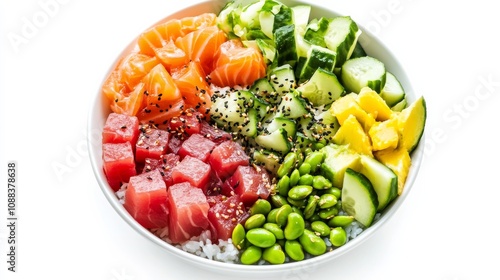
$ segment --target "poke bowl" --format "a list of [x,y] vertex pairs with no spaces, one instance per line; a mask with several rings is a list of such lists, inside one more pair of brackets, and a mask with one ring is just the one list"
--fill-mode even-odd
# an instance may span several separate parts
[[89,139],[89,153],[92,167],[101,190],[115,211],[139,234],[170,253],[193,264],[218,272],[275,275],[329,262],[352,250],[370,237],[390,219],[405,201],[416,179],[423,156],[426,110],[424,97],[415,93],[402,65],[385,45],[347,15],[342,15],[326,7],[298,1],[263,0],[227,2],[205,1],[169,15],[140,34],[120,53],[100,85],[89,114],[88,132],[99,131],[100,139]]

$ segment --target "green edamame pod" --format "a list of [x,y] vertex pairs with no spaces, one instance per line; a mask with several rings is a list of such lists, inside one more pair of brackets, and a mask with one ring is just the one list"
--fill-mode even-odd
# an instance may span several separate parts
[[305,162],[301,164],[298,169],[300,174],[300,175],[304,176],[302,175],[309,174],[311,171],[311,165],[308,163]]
[[250,215],[261,214],[266,215],[270,212],[272,207],[269,201],[265,199],[260,199],[260,198],[250,207],[249,211]]
[[306,219],[309,219],[315,214],[317,205],[319,200],[319,197],[315,195],[311,195],[313,196],[309,196],[308,200],[303,212]]
[[242,264],[246,264],[248,265],[253,264],[257,262],[261,259],[262,255],[262,250],[260,247],[254,246],[249,246],[248,248],[244,250],[240,258],[240,260]]
[[319,234],[320,236],[325,237],[330,235],[330,228],[325,222],[321,221],[315,221],[310,224],[311,228],[314,232]]
[[331,230],[329,239],[333,246],[339,247],[343,245],[347,242],[347,235],[345,231],[342,227],[336,227]]
[[263,250],[262,258],[271,264],[280,264],[284,263],[286,258],[285,254],[280,245],[276,243],[272,246]]
[[290,213],[288,216],[287,222],[286,226],[284,230],[284,235],[287,240],[294,240],[301,236],[303,233],[305,229],[305,222],[301,215],[300,215],[296,213]]
[[276,215],[279,210],[279,208],[275,208],[273,209],[268,213],[267,218],[267,222],[274,223],[276,223]]
[[336,199],[340,199],[342,190],[336,187],[332,187],[330,188],[329,188],[325,190],[324,189],[324,193],[327,193],[335,195],[338,198]]
[[301,176],[298,182],[298,185],[310,185],[312,186],[314,176],[310,174],[305,174]]
[[287,254],[292,260],[299,261],[303,260],[305,257],[304,251],[301,244],[296,240],[286,240],[285,245],[284,247]]
[[307,201],[306,199],[297,200],[291,199],[289,196],[287,199],[287,202],[291,205],[295,207],[300,208],[304,207],[306,205]]
[[332,208],[328,208],[320,210],[318,213],[320,217],[321,218],[327,220],[331,219],[332,218],[336,215],[338,214],[339,210],[335,207],[330,207]]
[[280,226],[275,223],[265,223],[263,226],[263,228],[273,233],[275,236],[277,240],[283,239],[285,238],[284,233]]
[[275,194],[271,196],[271,201],[272,205],[276,208],[278,208],[286,204],[288,204],[287,200],[284,196],[277,194]]
[[271,232],[263,228],[253,228],[248,231],[246,235],[246,239],[253,245],[258,246],[256,247],[266,248],[270,247],[274,244],[276,243],[276,239],[275,235]]
[[345,227],[349,225],[354,221],[354,217],[352,216],[335,216],[328,221],[328,225],[332,227]]
[[318,151],[314,151],[307,155],[305,159],[304,158],[304,163],[308,163],[309,164],[311,168],[311,172],[314,173],[324,160],[324,158],[325,156],[323,152]]
[[318,236],[313,232],[307,229],[305,229],[303,234],[299,237],[299,241],[303,247],[306,252],[312,255],[317,256],[325,253],[327,248],[326,244],[322,238]]
[[239,223],[240,224],[237,224],[233,230],[231,238],[234,245],[236,247],[239,249],[242,249],[245,241],[245,237],[246,233],[245,229],[243,225]]
[[313,187],[308,185],[298,185],[293,187],[289,190],[288,197],[295,200],[301,200],[306,198],[312,193],[313,189]]
[[277,186],[277,191],[280,195],[287,196],[290,186],[290,177],[287,175],[285,175],[278,181]]
[[281,227],[285,226],[288,218],[288,215],[292,213],[293,212],[292,207],[288,204],[281,206],[277,212],[276,217],[276,224],[277,224]]
[[266,218],[264,214],[257,214],[250,216],[245,222],[244,226],[246,230],[250,230],[255,228],[259,228],[263,226],[266,221]]
[[294,167],[296,163],[297,158],[297,154],[293,152],[291,152],[287,154],[283,160],[283,162],[278,169],[276,175],[277,173],[278,178],[280,178],[288,174]]
[[322,175],[315,175],[313,179],[313,185],[312,185],[315,189],[322,190],[328,189],[332,187],[332,183]]
[[290,177],[290,179],[289,186],[292,187],[296,185],[300,179],[301,175],[298,169],[294,169],[291,174]]
[[335,195],[331,194],[322,194],[320,198],[318,204],[319,207],[323,209],[329,208],[335,206],[337,203],[337,198]]

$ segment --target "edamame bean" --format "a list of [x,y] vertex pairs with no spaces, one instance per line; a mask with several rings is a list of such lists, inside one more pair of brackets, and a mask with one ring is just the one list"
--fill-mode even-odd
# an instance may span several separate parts
[[290,197],[287,197],[287,202],[291,205],[295,207],[301,208],[305,206],[307,202],[307,200],[306,199],[298,200],[291,199]]
[[260,199],[260,198],[250,207],[249,211],[250,215],[261,214],[266,215],[270,212],[272,207],[269,201],[265,199]]
[[333,246],[339,247],[343,245],[347,242],[347,235],[345,231],[342,227],[336,227],[331,230],[329,239]]
[[277,194],[275,194],[271,196],[271,202],[274,207],[278,208],[286,204],[288,204],[287,200],[284,196]]
[[244,244],[246,231],[245,230],[243,225],[239,223],[238,223],[233,230],[231,238],[232,238],[233,245],[239,249],[241,249],[242,248]]
[[304,162],[304,163],[300,165],[298,169],[301,176],[302,175],[309,174],[311,171],[311,165],[308,163]]
[[281,179],[280,178],[277,184],[277,191],[280,195],[287,196],[290,186],[290,179],[288,175],[284,175]]
[[354,221],[354,217],[352,216],[335,216],[328,221],[328,225],[332,227],[345,227],[349,225]]
[[315,214],[317,205],[319,200],[319,197],[316,195],[311,195],[313,196],[309,196],[308,201],[305,207],[303,212],[306,219],[309,219]]
[[315,189],[322,190],[328,189],[332,187],[332,183],[322,175],[315,175],[313,179],[313,183],[312,185]]
[[301,175],[298,169],[294,169],[291,174],[290,177],[290,181],[289,186],[292,187],[296,185],[300,179]]
[[326,193],[327,193],[335,195],[337,199],[340,199],[342,190],[336,187],[332,187],[327,189],[323,192]]
[[318,204],[318,206],[322,209],[330,208],[331,207],[335,206],[337,202],[337,198],[335,195],[331,194],[322,194],[320,198]]
[[296,239],[302,235],[305,229],[305,222],[301,215],[300,215],[296,213],[290,213],[288,216],[287,223],[284,230],[284,235],[287,240],[292,240]]
[[271,232],[263,228],[253,228],[248,231],[246,235],[246,239],[253,245],[263,248],[267,248],[272,246],[272,245],[276,243],[276,239],[275,235]]
[[305,229],[303,234],[299,237],[299,241],[305,251],[310,254],[316,256],[323,254],[326,252],[326,244],[322,238],[316,235],[311,231],[307,229]]
[[329,226],[324,222],[319,220],[320,221],[315,221],[311,223],[311,229],[316,233],[323,237],[329,236],[330,232],[331,231]]
[[263,250],[262,258],[271,264],[281,264],[285,262],[285,254],[280,245],[276,243],[272,246]]
[[320,210],[318,213],[320,217],[321,218],[327,220],[331,219],[332,218],[336,215],[338,214],[339,210],[335,207],[330,207],[332,208],[328,208]]
[[284,247],[287,254],[292,260],[299,261],[303,260],[305,258],[304,251],[301,244],[296,240],[286,240],[285,245]]
[[298,182],[298,185],[310,185],[312,186],[314,176],[310,174],[305,174],[301,176]]
[[296,153],[292,152],[291,152],[287,154],[283,160],[283,162],[280,166],[277,171],[277,176],[280,178],[284,176],[285,175],[289,174],[290,171],[294,168],[297,158],[297,157]]
[[276,215],[279,210],[279,208],[275,208],[273,209],[268,213],[267,218],[267,222],[274,223],[276,223]]
[[261,259],[262,255],[262,250],[260,247],[254,246],[249,246],[248,248],[244,250],[240,258],[240,260],[242,264],[246,264],[248,265],[253,264],[257,262]]
[[301,200],[306,198],[312,193],[313,189],[313,187],[308,185],[298,185],[293,187],[289,190],[288,197],[295,200]]
[[304,160],[304,163],[308,163],[311,167],[311,171],[312,173],[316,172],[317,168],[320,166],[324,159],[324,153],[319,151],[313,151],[315,152],[311,152],[309,155],[308,154]]
[[285,226],[288,218],[288,215],[292,213],[293,212],[292,207],[288,204],[281,206],[277,212],[276,217],[276,224],[280,226],[281,227]]
[[281,229],[281,227],[275,223],[265,223],[263,226],[263,228],[273,233],[275,236],[277,240],[285,238],[283,229]]
[[266,218],[264,214],[257,214],[250,216],[245,222],[244,226],[246,230],[250,230],[255,228],[259,228],[263,226],[266,221]]

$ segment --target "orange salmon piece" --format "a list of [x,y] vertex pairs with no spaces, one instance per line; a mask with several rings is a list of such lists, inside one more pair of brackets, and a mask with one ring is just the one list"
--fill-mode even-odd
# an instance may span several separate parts
[[171,71],[171,69],[180,67],[187,64],[190,60],[184,51],[175,45],[174,41],[170,40],[164,47],[154,49],[155,54],[157,58],[161,61],[168,71]]
[[211,97],[212,93],[209,85],[206,80],[206,75],[199,62],[192,61],[183,67],[175,69],[172,73],[172,77],[175,83],[181,92],[187,108],[193,108],[204,115],[206,114],[211,105]]
[[161,62],[157,58],[142,54],[138,53],[132,53],[126,57],[119,67],[119,71],[121,71],[122,80],[126,85],[129,90],[133,90],[136,85],[157,65]]
[[183,37],[179,37],[175,42],[177,46],[183,50],[188,56],[189,60],[201,62],[200,63],[207,74],[212,70],[214,55],[217,51],[222,43],[224,43],[227,39],[226,34],[216,26],[209,26],[192,32]]
[[266,66],[265,61],[260,51],[254,48],[243,46],[240,40],[233,39],[222,43],[215,56],[214,63],[214,69],[209,75],[211,83],[221,87],[226,86],[247,86],[253,84],[257,79],[265,77],[266,73]]

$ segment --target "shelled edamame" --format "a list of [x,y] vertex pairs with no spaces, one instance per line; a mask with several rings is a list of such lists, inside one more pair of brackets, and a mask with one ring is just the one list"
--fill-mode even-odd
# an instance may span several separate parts
[[240,258],[241,264],[254,264],[262,260],[270,264],[280,264],[285,262],[287,258],[291,261],[299,261],[305,259],[307,255],[314,256],[323,254],[345,244],[348,240],[345,228],[355,220],[352,216],[339,215],[341,211],[341,190],[333,186],[331,182],[321,174],[321,165],[326,157],[320,149],[306,149],[288,153],[277,171],[277,180],[275,190],[267,200],[259,199],[250,207],[250,216],[244,224],[240,224],[234,229],[232,239],[235,246],[241,250]]

